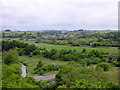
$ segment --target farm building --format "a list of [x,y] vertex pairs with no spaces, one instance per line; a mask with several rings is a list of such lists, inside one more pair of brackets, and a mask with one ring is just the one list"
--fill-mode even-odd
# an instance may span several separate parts
[[110,63],[112,59],[117,58],[119,57],[116,55],[109,55],[107,58],[106,62]]

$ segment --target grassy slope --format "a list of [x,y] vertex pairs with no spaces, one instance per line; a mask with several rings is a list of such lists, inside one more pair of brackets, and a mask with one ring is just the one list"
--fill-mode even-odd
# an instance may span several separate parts
[[[35,41],[22,41],[30,44],[34,44],[37,46],[43,48],[45,47],[47,50],[50,50],[54,48],[55,49],[60,49],[58,50],[63,49],[67,49],[67,50],[71,49],[73,50],[75,49],[77,51],[81,51],[84,47],[87,51],[94,50],[92,49],[100,51],[109,52],[109,54],[118,54],[118,51],[117,47],[96,47],[94,48],[86,46],[77,47],[62,45],[56,45],[41,43],[38,44],[37,42],[36,44],[33,42]],[[28,64],[27,68],[28,76],[33,74],[34,73],[34,69],[40,60],[45,64],[61,65],[65,65],[69,62],[53,60],[48,59],[38,56],[31,57],[27,56],[20,56],[20,58],[19,56],[20,60]],[[106,74],[106,78],[107,76],[109,80],[114,82],[118,83],[118,69],[116,68],[111,68],[111,70],[107,72],[105,72]],[[48,73],[44,74],[47,75],[58,73],[56,72],[50,72]]]
[[108,71],[103,73],[106,73],[106,77],[107,77],[109,81],[114,82],[118,84],[118,79],[119,81],[118,77],[119,79],[118,75],[119,71],[117,70],[120,68],[117,67],[113,68],[112,68]]
[[[46,49],[50,50],[54,48],[55,49],[60,49],[58,50],[63,49],[67,49],[67,50],[71,49],[73,50],[75,49],[77,51],[81,51],[84,47],[87,51],[94,50],[92,49],[100,51],[109,52],[111,54],[118,54],[118,51],[116,47],[96,47],[94,48],[86,46],[78,47],[69,46],[63,45],[54,45],[50,44],[40,43],[41,44],[36,44],[36,46],[43,48],[45,47]],[[28,75],[32,75],[34,71],[34,69],[39,61],[40,60],[45,64],[61,65],[67,65],[68,63],[69,62],[62,61],[52,60],[41,57],[36,56],[34,57],[22,56],[21,55],[20,60],[23,61],[28,64],[27,71],[28,71]],[[111,68],[111,70],[107,72],[105,72],[106,74],[106,78],[107,76],[109,80],[107,81],[112,81],[116,83],[118,83],[118,69],[116,68]],[[53,72],[55,71],[44,74],[45,75],[55,74],[58,72]],[[27,41],[27,43],[31,44],[35,44],[34,43],[33,41]]]
[[[26,63],[27,63],[28,67],[27,65],[27,76],[33,75],[34,73],[34,69],[37,65],[39,61],[41,61],[45,64],[48,65],[46,64],[57,65],[68,65],[68,61],[60,61],[47,59],[40,56],[35,56],[31,57],[27,56],[21,56],[19,57],[20,61],[22,61]],[[113,67],[108,71],[104,72],[108,80],[106,81],[109,81],[114,82],[118,84],[118,68],[117,67]],[[51,71],[53,72],[49,72],[45,74],[44,75],[58,74],[57,73],[57,71]]]
[[[68,63],[69,62],[62,61],[52,60],[45,58],[44,58],[40,56],[35,56],[31,57],[27,56],[21,56],[19,57],[20,61],[22,61],[28,65],[27,68],[28,75],[32,75],[34,73],[34,69],[37,65],[39,61],[42,61],[43,64],[47,64],[56,65],[64,65]],[[54,72],[50,72],[49,74],[53,73]],[[55,71],[54,73],[56,73]]]

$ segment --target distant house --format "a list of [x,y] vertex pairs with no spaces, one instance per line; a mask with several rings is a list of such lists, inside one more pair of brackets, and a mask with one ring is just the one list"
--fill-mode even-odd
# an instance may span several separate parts
[[106,62],[110,63],[112,59],[117,58],[119,57],[116,55],[109,55],[107,58]]

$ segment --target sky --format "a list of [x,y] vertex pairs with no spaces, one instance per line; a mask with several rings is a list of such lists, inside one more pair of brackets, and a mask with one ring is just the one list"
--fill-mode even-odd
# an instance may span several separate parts
[[118,1],[120,0],[4,0],[0,1],[0,16],[2,21],[0,21],[0,25],[2,25],[2,29],[5,30],[5,29],[20,30],[76,30],[80,29],[93,30],[100,30],[113,29],[117,29],[118,27]]

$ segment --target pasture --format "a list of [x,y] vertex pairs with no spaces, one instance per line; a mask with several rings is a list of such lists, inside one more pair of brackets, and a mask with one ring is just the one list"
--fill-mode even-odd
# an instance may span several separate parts
[[[37,65],[39,61],[43,61],[41,62],[45,65],[66,65],[68,62],[63,61],[53,60],[48,59],[41,56],[35,56],[31,57],[27,56],[21,56],[20,55],[19,60],[27,64],[27,74],[28,76],[34,74],[34,69]],[[55,72],[51,72],[44,74],[47,75],[54,74],[57,72],[53,71]]]
[[[33,44],[40,48],[46,48],[47,50],[56,49],[61,50],[62,49],[71,50],[75,50],[79,52],[80,52],[84,49],[86,49],[87,52],[88,50],[88,52],[92,50],[96,50],[100,52],[110,53],[108,54],[111,55],[118,55],[118,47],[114,47],[100,46],[95,47],[87,46],[77,46],[63,45],[56,45],[52,44],[40,43],[35,43],[35,40],[33,39],[24,40],[26,39],[22,40],[19,39],[21,38],[15,38],[13,39],[9,39],[11,40],[15,40],[30,44]],[[5,39],[3,40],[10,40],[7,38]]]
[[[68,63],[70,62],[68,61],[64,61],[52,60],[45,58],[44,58],[41,56],[35,56],[31,57],[27,56],[19,56],[20,61],[22,61],[27,64],[27,76],[31,76],[34,75],[34,69],[37,65],[39,61],[43,61],[41,62],[45,65],[70,65]],[[104,74],[108,79],[108,81],[115,82],[117,85],[118,83],[118,67],[110,67],[112,68],[108,71],[104,72],[106,74]],[[43,74],[46,75],[56,74],[59,72],[57,71],[53,71]],[[95,65],[94,66],[92,65],[91,67],[94,67]]]
[[86,49],[87,52],[88,50],[88,52],[92,50],[96,50],[102,52],[109,53],[110,55],[114,54],[117,55],[118,53],[118,48],[116,47],[103,47],[99,46],[101,47],[97,47],[83,46],[78,47],[74,46],[64,45],[55,45],[49,44],[42,43],[38,44],[34,44],[41,48],[46,48],[47,50],[56,49],[61,50],[62,49],[71,50],[75,50],[79,52],[80,52],[84,49]]

